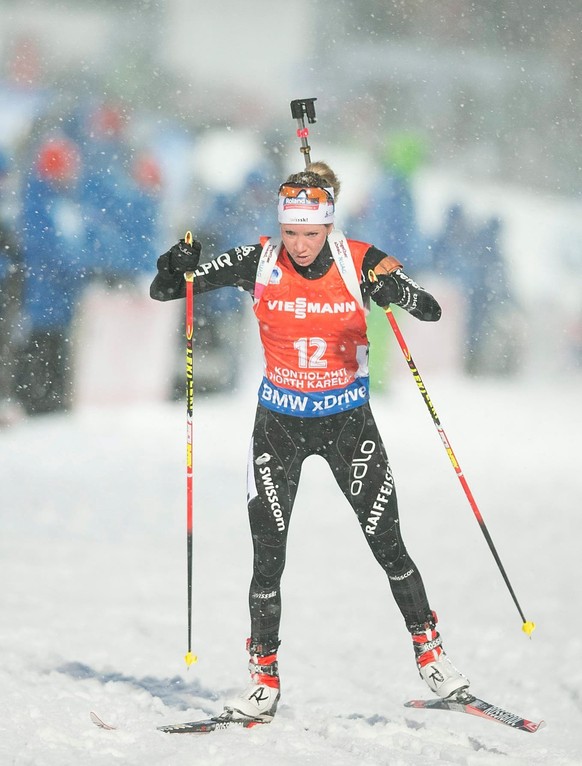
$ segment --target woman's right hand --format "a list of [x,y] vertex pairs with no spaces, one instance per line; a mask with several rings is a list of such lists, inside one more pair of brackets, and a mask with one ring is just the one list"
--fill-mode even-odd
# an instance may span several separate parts
[[167,252],[168,260],[168,269],[170,273],[178,273],[182,274],[194,271],[197,267],[199,263],[201,254],[201,243],[193,239],[191,243],[187,243],[183,238]]

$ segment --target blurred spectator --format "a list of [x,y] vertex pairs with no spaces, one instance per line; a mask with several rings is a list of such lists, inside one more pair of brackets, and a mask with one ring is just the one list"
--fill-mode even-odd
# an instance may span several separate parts
[[[387,142],[383,152],[376,160],[378,165],[377,173],[369,180],[360,210],[347,221],[345,227],[350,237],[370,242],[400,260],[417,278],[422,279],[422,273],[431,267],[431,258],[428,242],[421,233],[413,187],[414,177],[424,160],[425,148],[421,139],[414,133],[393,134]],[[369,340],[376,352],[371,355],[370,372],[370,385],[374,391],[386,391],[389,378],[389,346],[382,342],[385,331],[385,323],[380,313],[372,312],[368,321]]]
[[155,156],[141,148],[134,149],[126,133],[127,117],[123,109],[116,105],[104,104],[90,109],[81,122],[80,134],[84,148],[84,166],[81,186],[83,211],[92,275],[111,285],[135,282],[138,275],[151,270],[157,249],[157,238],[163,183],[160,165]]
[[489,374],[508,374],[516,371],[521,362],[521,321],[501,248],[502,221],[495,217],[490,219],[479,229],[469,219],[461,203],[457,203],[450,208],[442,231],[433,244],[434,269],[456,286],[465,306],[463,362],[465,372],[472,375]]
[[521,364],[523,335],[521,313],[518,308],[501,247],[502,221],[496,217],[492,217],[476,232],[469,255],[472,260],[467,322],[467,351],[465,361],[465,370],[472,375],[489,374],[511,374],[518,371]]
[[4,151],[0,150],[0,361],[0,427],[11,424],[19,418],[20,408],[15,396],[15,386],[17,351],[16,347],[19,318],[22,281],[21,254],[14,228],[7,214],[3,194],[3,190],[10,171],[10,162]]
[[471,271],[473,263],[470,250],[475,237],[475,232],[461,203],[454,203],[447,212],[444,224],[440,232],[432,243],[433,267],[439,275],[444,276],[460,287],[464,293],[470,289],[472,280]]
[[36,414],[70,409],[72,402],[72,319],[85,284],[86,266],[85,232],[77,185],[80,169],[80,154],[76,144],[62,135],[52,135],[45,138],[36,149],[34,164],[24,185],[21,222],[24,274],[22,309],[24,329],[24,343],[19,355],[18,376],[18,396],[27,413]]
[[370,185],[369,194],[360,211],[346,226],[351,236],[355,238],[362,237],[381,248],[398,259],[417,274],[431,266],[427,240],[421,235],[412,185],[414,176],[423,161],[425,153],[422,141],[413,134],[407,133],[391,137],[384,155],[380,160],[379,176]]
[[89,256],[92,274],[112,283],[119,277],[120,259],[124,260],[124,238],[123,227],[127,201],[125,193],[128,183],[130,152],[125,136],[126,116],[121,107],[107,103],[89,107],[79,120],[80,142],[83,148],[83,166],[80,187]]
[[[207,190],[206,203],[196,223],[196,236],[202,244],[202,263],[231,248],[237,243],[256,244],[261,236],[279,230],[273,211],[273,195],[264,191],[270,185],[264,181],[269,175],[269,167],[266,163],[250,170],[233,190]],[[240,291],[235,288],[227,288],[196,297],[195,383],[198,391],[209,393],[230,389],[236,385],[240,374],[241,354],[241,336],[244,329],[244,315],[246,308]],[[182,369],[180,365],[175,378],[174,393],[175,398],[182,398],[184,386]],[[179,353],[179,365],[183,357]]]
[[131,175],[120,195],[123,201],[119,219],[119,223],[123,240],[118,253],[119,257],[115,265],[115,271],[121,279],[135,281],[140,274],[152,272],[158,250],[160,209],[162,200],[163,180],[160,165],[156,158],[147,151],[137,153],[131,164]]

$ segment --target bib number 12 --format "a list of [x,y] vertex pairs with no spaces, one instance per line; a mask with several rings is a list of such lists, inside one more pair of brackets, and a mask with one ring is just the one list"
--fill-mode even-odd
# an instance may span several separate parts
[[[322,338],[314,337],[311,338],[300,338],[293,343],[294,347],[298,352],[298,364],[300,369],[312,369],[316,368],[321,369],[327,367],[327,360],[323,359],[328,344]],[[312,348],[314,349],[310,354],[309,352]]]

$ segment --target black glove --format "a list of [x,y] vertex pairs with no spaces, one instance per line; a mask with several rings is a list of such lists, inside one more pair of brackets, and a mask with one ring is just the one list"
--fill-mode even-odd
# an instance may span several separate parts
[[389,274],[383,274],[375,275],[375,280],[371,280],[372,286],[370,297],[379,305],[384,308],[392,303],[403,308],[416,318],[425,321],[438,321],[441,316],[441,309],[436,299],[416,283],[399,268]]
[[184,273],[194,271],[197,267],[199,263],[201,254],[201,243],[194,239],[191,244],[187,243],[182,239],[165,254],[168,256],[168,269],[171,274],[178,273]]

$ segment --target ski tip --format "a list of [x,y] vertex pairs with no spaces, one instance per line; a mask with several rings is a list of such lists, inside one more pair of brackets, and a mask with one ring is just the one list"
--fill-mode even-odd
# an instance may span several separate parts
[[535,622],[529,621],[525,621],[522,626],[523,633],[524,631],[528,637],[530,637],[534,630],[536,626]]
[[90,718],[93,723],[100,728],[107,730],[114,730],[118,727],[105,723],[94,711],[90,711]]
[[198,658],[197,655],[192,654],[192,652],[188,651],[184,658],[188,668],[193,664],[198,662]]
[[546,727],[546,723],[543,719],[538,722],[532,722],[528,721],[526,725],[527,725],[528,730],[534,733],[541,729]]

